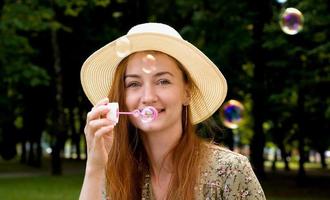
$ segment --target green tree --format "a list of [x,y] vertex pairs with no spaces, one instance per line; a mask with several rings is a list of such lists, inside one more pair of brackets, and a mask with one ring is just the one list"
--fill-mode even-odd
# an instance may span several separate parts
[[15,149],[18,137],[18,129],[23,127],[14,123],[22,114],[26,109],[23,107],[25,98],[22,94],[23,91],[27,91],[34,90],[35,88],[48,86],[50,78],[46,70],[32,61],[35,57],[37,53],[30,43],[29,38],[36,36],[40,32],[45,31],[49,26],[51,22],[53,14],[51,10],[41,6],[37,6],[36,2],[32,1],[28,3],[13,3],[6,1],[1,4],[0,37],[0,64],[1,70],[0,81],[0,105],[2,112],[0,118],[1,129],[0,132],[1,151],[1,155],[5,158],[11,159],[16,153],[9,149]]
[[329,43],[326,39],[329,35],[329,2],[323,0],[313,1],[304,0],[306,1],[291,1],[284,5],[286,7],[296,7],[304,14],[304,27],[301,33],[294,35],[285,35],[281,30],[278,23],[279,17],[284,8],[274,5],[272,10],[275,14],[272,21],[265,29],[265,37],[273,40],[266,40],[263,45],[268,54],[267,63],[267,83],[268,93],[267,103],[274,106],[269,113],[279,117],[274,123],[279,122],[289,129],[283,132],[290,132],[290,128],[294,133],[288,141],[299,140],[300,162],[299,177],[305,177],[304,163],[306,156],[305,148],[316,148],[324,157],[324,151],[329,148],[329,136],[323,133],[330,131],[328,125],[329,118],[328,114],[329,106],[329,94],[323,92],[325,87],[329,85]]

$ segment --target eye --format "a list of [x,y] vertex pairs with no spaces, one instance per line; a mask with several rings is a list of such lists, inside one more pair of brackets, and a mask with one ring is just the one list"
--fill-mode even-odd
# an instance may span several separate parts
[[157,81],[157,84],[160,85],[167,85],[171,83],[169,80],[165,79],[161,79]]
[[141,86],[141,84],[140,83],[136,81],[131,81],[133,82],[130,82],[126,84],[126,88],[135,88]]

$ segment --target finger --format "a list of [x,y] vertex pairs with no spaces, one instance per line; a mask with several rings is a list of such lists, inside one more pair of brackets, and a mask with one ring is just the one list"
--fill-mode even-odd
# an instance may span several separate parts
[[93,130],[97,130],[105,126],[114,125],[116,124],[110,120],[106,119],[108,118],[103,118],[101,119],[93,120],[88,123],[88,128],[92,129]]
[[105,105],[109,103],[109,99],[107,98],[108,97],[104,98],[99,101],[94,105],[93,109],[100,106],[101,105]]
[[104,126],[99,129],[95,132],[95,142],[101,141],[100,140],[101,138],[106,135],[109,136],[111,133],[112,135],[112,133],[114,126],[115,125],[107,125],[109,126]]
[[84,129],[84,131],[87,143],[88,144],[92,141],[95,135],[95,132],[99,129],[103,127],[111,125],[115,125],[115,123],[105,118],[104,119],[100,119],[89,121],[91,122],[86,123],[86,125]]
[[102,116],[103,116],[109,112],[109,107],[105,105],[101,105],[97,107],[94,107],[87,115],[86,121],[88,122],[92,120],[98,119]]
[[[93,148],[101,146],[100,141],[102,141],[103,136],[105,138],[103,139],[109,140],[110,136],[111,138],[113,127],[114,129],[114,125],[107,125],[109,126],[104,126],[99,129],[93,134],[91,134],[91,131],[87,131],[86,134],[86,139],[88,151],[88,153],[90,149]],[[107,137],[104,136],[108,135],[107,136]]]

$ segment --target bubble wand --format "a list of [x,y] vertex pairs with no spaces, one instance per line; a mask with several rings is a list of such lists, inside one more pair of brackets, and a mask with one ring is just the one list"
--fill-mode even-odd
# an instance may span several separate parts
[[148,106],[140,110],[138,109],[129,112],[125,112],[119,111],[119,104],[115,102],[113,102],[108,104],[107,104],[109,111],[107,115],[107,118],[117,124],[119,120],[119,115],[132,115],[135,117],[139,117],[142,122],[144,123],[148,123],[154,120],[158,117],[158,112],[154,107],[150,106]]

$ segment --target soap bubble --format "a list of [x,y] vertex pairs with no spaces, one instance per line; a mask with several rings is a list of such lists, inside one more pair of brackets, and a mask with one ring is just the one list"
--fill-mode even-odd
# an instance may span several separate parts
[[142,68],[143,72],[147,73],[148,74],[149,74],[156,69],[156,59],[154,55],[150,54],[146,54],[142,59],[143,66]]
[[244,107],[239,101],[235,100],[230,100],[224,104],[220,112],[220,116],[221,120],[224,125],[225,126],[229,128],[234,129],[238,128],[243,119]]
[[123,58],[127,56],[131,53],[131,44],[128,38],[124,36],[116,40],[115,44],[115,48],[117,56],[121,58]]
[[303,23],[304,19],[302,14],[298,9],[294,8],[287,8],[282,14],[280,20],[280,26],[283,32],[290,35],[294,35],[298,33],[302,30],[303,26]]
[[147,123],[152,121],[156,119],[158,115],[158,111],[153,107],[151,106],[147,106],[149,107],[146,107],[140,111],[140,118],[143,123]]
[[277,0],[278,3],[283,4],[287,2],[287,0]]

